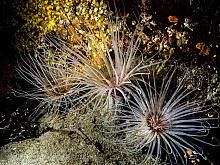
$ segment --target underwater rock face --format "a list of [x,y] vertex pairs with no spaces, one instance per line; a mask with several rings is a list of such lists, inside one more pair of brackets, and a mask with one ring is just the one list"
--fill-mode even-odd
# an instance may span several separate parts
[[60,133],[48,132],[36,139],[28,140],[23,141],[11,143],[1,148],[0,153],[0,165],[16,165],[14,164],[28,165],[33,164],[31,165],[45,164],[49,165],[62,164],[68,165],[69,164],[91,164],[88,162],[100,162],[99,158],[97,157],[97,153],[93,147],[94,146],[86,146],[85,142],[81,138],[81,142],[79,139],[72,139],[66,135],[61,135]]
[[[132,155],[127,155],[119,152],[121,151],[120,146],[115,145],[111,145],[103,138],[102,133],[97,131],[100,128],[94,124],[94,120],[101,114],[97,111],[93,111],[93,112],[85,110],[80,112],[69,112],[65,117],[57,115],[53,116],[46,116],[41,119],[41,131],[45,132],[45,133],[38,137],[18,142],[12,142],[0,148],[0,165],[56,165],[60,164],[65,165],[80,165],[84,164],[95,165],[100,164],[111,165],[119,163],[122,164],[134,164],[138,159],[142,159],[142,156]],[[44,131],[48,128],[51,128],[46,132]]]

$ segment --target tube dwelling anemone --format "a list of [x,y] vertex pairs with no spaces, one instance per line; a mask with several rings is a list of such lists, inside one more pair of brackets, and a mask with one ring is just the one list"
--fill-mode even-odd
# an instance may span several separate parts
[[[146,70],[151,64],[148,66],[142,64],[142,55],[139,51],[139,36],[132,32],[130,37],[126,34],[125,23],[120,24],[116,18],[116,22],[112,21],[107,22],[111,33],[107,41],[103,32],[102,36],[102,40],[97,42],[95,34],[91,34],[87,36],[87,42],[81,41],[74,45],[70,44],[56,36],[52,37],[48,36],[40,50],[36,49],[33,55],[27,55],[27,57],[19,66],[18,72],[22,78],[35,87],[33,90],[26,92],[22,92],[21,96],[40,101],[40,105],[36,108],[37,110],[44,109],[49,112],[54,112],[60,109],[67,110],[73,107],[77,107],[82,105],[86,106],[92,102],[94,106],[94,108],[100,106],[111,106],[121,98],[127,99],[128,91],[136,88],[134,84],[131,81],[138,75],[146,74]],[[43,111],[35,112],[36,116],[44,112]]]
[[[37,49],[33,54],[26,55],[25,60],[23,57],[22,62],[18,63],[18,67],[17,71],[21,78],[23,79],[31,85],[31,89],[28,91],[16,91],[19,97],[25,97],[25,98],[39,101],[39,105],[35,108],[35,112],[32,115],[33,118],[36,118],[45,113],[56,113],[60,110],[68,110],[72,105],[72,101],[73,87],[75,83],[70,77],[67,73],[65,66],[54,59],[48,61],[46,54],[49,52],[46,48],[42,48],[43,52],[39,52]],[[52,57],[54,58],[57,56],[55,55]]]
[[187,100],[192,92],[191,92],[184,88],[184,80],[182,80],[173,92],[170,84],[174,73],[168,74],[163,80],[161,87],[158,89],[154,75],[150,74],[147,80],[143,79],[137,80],[138,87],[137,90],[132,92],[132,98],[126,103],[119,103],[116,109],[111,109],[119,114],[110,122],[106,122],[106,124],[111,130],[110,132],[118,134],[120,138],[116,139],[116,142],[125,146],[125,151],[129,153],[137,153],[141,151],[146,154],[144,159],[141,164],[151,163],[156,164],[160,164],[164,160],[168,161],[172,164],[187,164],[187,151],[191,150],[205,158],[203,151],[196,143],[215,145],[204,141],[204,138],[209,134],[209,130],[216,127],[207,123],[211,119],[203,116],[211,110],[210,106],[206,106],[200,101]]
[[110,39],[106,40],[103,34],[101,43],[96,40],[96,35],[87,35],[87,43],[80,41],[77,45],[72,45],[56,37],[57,36],[52,37],[48,36],[40,50],[36,49],[33,55],[26,55],[26,57],[18,66],[18,72],[22,78],[35,87],[34,89],[26,92],[21,92],[20,96],[26,97],[29,99],[37,100],[41,103],[37,107],[34,115],[38,116],[46,112],[56,112],[61,109],[65,111],[71,108],[83,105],[86,106],[90,103],[93,102],[94,107],[103,106],[107,105],[112,106],[117,99],[115,99],[121,97],[127,100],[128,91],[135,87],[131,80],[137,75],[146,74],[147,65],[142,65],[142,54],[138,51],[139,44],[139,40],[138,36],[132,33],[132,37],[125,35],[124,25],[119,24],[116,19],[117,22],[109,21],[109,26],[111,34]]
[[[111,33],[110,39],[106,41],[103,33],[102,42],[101,40],[102,45],[96,41],[95,36],[88,36],[88,43],[93,42],[93,44],[87,45],[89,44],[81,43],[76,47],[64,43],[58,44],[58,47],[62,47],[62,52],[65,52],[67,59],[67,65],[71,67],[69,67],[69,74],[72,75],[71,79],[77,79],[79,86],[78,90],[81,95],[77,100],[87,99],[87,103],[93,101],[95,106],[101,105],[112,104],[118,96],[122,97],[127,101],[127,91],[131,90],[132,88],[136,88],[131,81],[137,75],[146,74],[146,70],[143,70],[149,66],[145,65],[142,65],[142,54],[138,51],[139,45],[139,38],[134,34],[130,37],[126,37],[124,31],[119,26],[117,20],[115,21],[117,22],[109,21],[109,26]],[[96,61],[98,61],[98,65],[96,65],[92,62],[91,57],[94,57],[95,52]]]

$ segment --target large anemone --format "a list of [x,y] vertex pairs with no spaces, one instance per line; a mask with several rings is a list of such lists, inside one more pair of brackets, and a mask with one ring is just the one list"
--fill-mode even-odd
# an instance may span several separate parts
[[209,134],[209,130],[215,127],[210,124],[208,124],[209,118],[204,115],[211,110],[210,106],[204,105],[205,102],[194,100],[189,96],[193,93],[184,88],[185,76],[176,88],[170,85],[174,72],[171,74],[167,74],[166,78],[163,79],[162,85],[158,88],[158,83],[156,82],[154,74],[149,74],[148,79],[144,78],[137,81],[138,87],[136,91],[132,91],[131,99],[126,103],[118,104],[117,108],[112,110],[118,113],[110,122],[106,122],[110,129],[110,133],[116,132],[121,138],[116,140],[117,143],[125,145],[125,151],[129,153],[136,153],[141,151],[146,154],[142,163],[153,162],[156,164],[162,163],[161,160],[169,160],[171,164],[176,163],[186,164],[187,162],[186,156],[188,151],[192,151],[197,154],[205,157],[202,149],[196,144],[201,143],[209,144],[203,140]]
[[103,105],[110,104],[116,100],[114,98],[121,97],[127,100],[128,91],[132,89],[136,88],[132,81],[137,75],[141,75],[146,74],[145,68],[149,67],[147,65],[143,65],[142,60],[143,62],[142,55],[139,51],[139,40],[138,35],[134,33],[130,36],[127,35],[125,31],[122,31],[126,28],[120,25],[116,19],[117,22],[109,21],[109,28],[111,32],[110,40],[105,40],[104,33],[101,41],[97,42],[94,36],[88,36],[88,43],[81,43],[77,45],[71,45],[63,43],[58,43],[57,47],[61,48],[63,52],[67,58],[67,64],[69,67],[68,71],[72,77],[70,78],[77,80],[79,87],[77,92],[81,95],[78,100],[86,99],[87,103],[91,101],[95,101],[94,105],[97,106],[101,103]]

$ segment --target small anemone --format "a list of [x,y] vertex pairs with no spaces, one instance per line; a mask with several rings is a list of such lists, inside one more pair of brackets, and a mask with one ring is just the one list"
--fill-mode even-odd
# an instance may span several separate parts
[[66,110],[70,108],[72,103],[72,96],[74,88],[75,82],[71,79],[66,70],[65,66],[58,63],[49,62],[47,56],[48,51],[46,48],[39,51],[35,50],[34,54],[29,54],[22,58],[22,61],[18,63],[18,67],[17,71],[20,77],[30,84],[28,85],[31,89],[26,91],[20,90],[16,91],[19,97],[23,97],[34,100],[39,101],[39,105],[35,109],[35,111],[31,117],[36,118],[45,113],[56,113],[60,110]]
[[145,154],[145,158],[142,162],[143,164],[150,163],[159,164],[163,160],[170,161],[171,164],[176,163],[187,164],[187,151],[193,151],[197,154],[203,156],[205,159],[202,148],[197,145],[197,143],[215,145],[205,141],[204,138],[208,135],[211,128],[216,128],[216,126],[209,124],[210,118],[204,116],[211,110],[210,106],[204,105],[204,102],[195,100],[191,100],[190,96],[193,92],[183,88],[184,87],[186,77],[184,77],[174,90],[170,83],[175,71],[171,74],[169,73],[163,80],[162,84],[159,89],[154,74],[149,74],[147,78],[142,78],[137,81],[137,88],[134,92],[133,90],[131,99],[123,103],[118,103],[117,108],[111,110],[117,112],[118,115],[114,117],[110,122],[110,120],[105,123],[109,129],[111,134],[115,136],[114,133],[118,134],[116,141],[116,143],[121,144],[125,146],[125,151],[129,153],[137,153],[141,151]]

